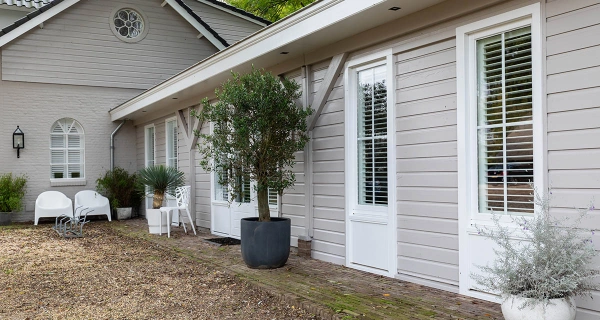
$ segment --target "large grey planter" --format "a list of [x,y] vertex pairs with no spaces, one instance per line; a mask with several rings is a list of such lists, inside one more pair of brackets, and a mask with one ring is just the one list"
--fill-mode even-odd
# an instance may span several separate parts
[[241,246],[242,256],[244,261],[248,267],[258,269],[272,269],[282,267],[288,260],[290,249],[291,219],[285,218],[273,218],[268,222],[258,222],[258,217],[246,218],[241,219]]
[[116,208],[117,215],[117,219],[120,220],[126,220],[131,218],[132,214],[132,208],[130,207],[126,207],[128,208]]
[[10,212],[0,212],[0,226],[6,226],[11,224],[12,222],[12,213]]

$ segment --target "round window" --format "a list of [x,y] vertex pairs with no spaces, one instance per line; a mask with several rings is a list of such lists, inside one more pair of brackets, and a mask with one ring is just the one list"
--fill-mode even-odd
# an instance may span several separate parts
[[110,21],[111,28],[114,34],[122,40],[128,42],[136,42],[141,40],[145,37],[147,30],[146,19],[140,12],[131,8],[121,8],[113,11],[112,17]]

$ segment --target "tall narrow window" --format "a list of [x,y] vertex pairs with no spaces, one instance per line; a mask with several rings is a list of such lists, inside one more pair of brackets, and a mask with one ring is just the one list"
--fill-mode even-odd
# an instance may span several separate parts
[[214,171],[215,200],[220,201],[228,201],[229,199],[229,190],[227,185],[223,185],[219,182],[222,178],[226,178],[227,176],[227,171],[221,168],[218,169]]
[[76,120],[69,118],[64,118],[55,122],[51,129],[50,149],[51,155],[51,179],[84,178],[84,132],[82,127]]
[[145,165],[146,167],[155,165],[155,130],[154,126],[149,126],[145,128]]
[[237,197],[236,202],[241,203],[250,203],[251,201],[251,181],[249,176],[243,176],[239,175],[238,178],[239,187],[241,188],[240,192]]
[[177,120],[170,120],[166,122],[166,165],[171,167],[178,168],[178,162],[177,160],[178,154],[177,150],[178,146],[177,142],[178,137],[177,128]]
[[478,149],[479,212],[520,213],[534,214],[533,193],[534,174],[533,153],[533,112],[531,27],[528,26],[481,39],[476,41],[477,69],[477,125]]
[[357,72],[358,118],[358,133],[357,137],[358,153],[358,199],[360,205],[371,205],[386,206],[388,202],[387,128],[387,105],[386,66],[384,65]]

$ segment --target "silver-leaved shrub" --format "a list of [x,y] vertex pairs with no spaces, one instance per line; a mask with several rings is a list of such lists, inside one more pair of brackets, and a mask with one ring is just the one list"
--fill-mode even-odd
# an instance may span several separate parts
[[593,205],[579,211],[579,215],[574,219],[552,217],[549,213],[549,195],[539,195],[536,191],[535,200],[538,209],[534,217],[518,216],[511,216],[514,226],[501,225],[499,214],[493,214],[493,226],[476,226],[478,233],[496,242],[497,246],[494,250],[497,259],[485,266],[477,266],[481,272],[470,274],[480,290],[499,294],[506,300],[512,295],[524,298],[531,298],[521,308],[542,303],[547,306],[550,299],[565,298],[588,294],[594,290],[600,290],[600,285],[593,281],[600,273],[600,269],[591,265],[592,259],[598,254],[594,248],[591,237],[596,230],[581,228],[581,221],[587,214],[589,210],[594,210]]

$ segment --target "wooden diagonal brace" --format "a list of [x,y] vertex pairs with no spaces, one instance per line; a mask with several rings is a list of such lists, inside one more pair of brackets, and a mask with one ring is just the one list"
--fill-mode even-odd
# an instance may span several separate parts
[[312,131],[314,128],[319,117],[323,110],[329,96],[341,71],[348,56],[348,53],[342,53],[333,57],[328,68],[325,76],[320,88],[315,97],[312,104],[312,107],[315,111],[309,121],[308,131]]

